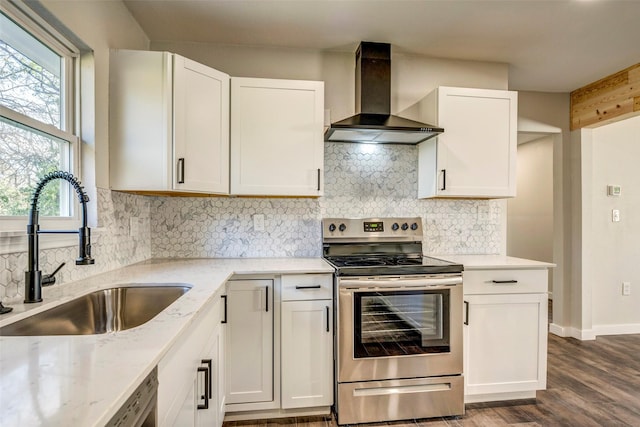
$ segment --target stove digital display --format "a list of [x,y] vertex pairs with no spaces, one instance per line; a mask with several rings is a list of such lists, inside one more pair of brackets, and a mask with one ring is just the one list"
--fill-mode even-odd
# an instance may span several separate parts
[[372,222],[366,222],[365,220],[364,225],[364,232],[383,232],[384,230],[384,226],[382,221]]

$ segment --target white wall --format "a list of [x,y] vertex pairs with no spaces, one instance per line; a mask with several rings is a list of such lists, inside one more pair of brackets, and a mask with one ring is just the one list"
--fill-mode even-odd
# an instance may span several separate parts
[[550,331],[562,336],[576,335],[571,331],[581,322],[577,316],[580,311],[580,291],[574,287],[572,282],[575,276],[574,263],[579,261],[579,255],[573,251],[575,237],[574,229],[578,223],[573,216],[573,206],[579,206],[576,210],[578,216],[580,211],[579,205],[580,199],[575,200],[571,198],[579,194],[579,186],[580,153],[573,150],[580,145],[572,142],[570,128],[570,97],[568,93],[545,93],[520,91],[519,96],[519,117],[531,120],[558,128],[562,132],[553,136],[553,261],[557,266],[552,269],[553,299],[553,320]]
[[547,136],[536,140],[519,145],[517,153],[517,197],[508,200],[507,231],[507,255],[549,262],[553,262],[553,136]]
[[[591,170],[584,181],[583,193],[589,193],[588,204],[584,204],[590,211],[583,216],[583,287],[591,290],[592,308],[592,327],[595,335],[628,332],[640,333],[640,269],[638,262],[640,254],[640,173],[638,166],[640,155],[640,116],[628,119],[591,130],[591,141],[583,141],[583,152],[590,149],[590,156],[583,156],[583,165]],[[618,197],[607,196],[607,184],[622,185],[622,195]],[[631,296],[622,296],[622,281],[631,281]],[[612,222],[612,209],[620,209],[621,222]]]

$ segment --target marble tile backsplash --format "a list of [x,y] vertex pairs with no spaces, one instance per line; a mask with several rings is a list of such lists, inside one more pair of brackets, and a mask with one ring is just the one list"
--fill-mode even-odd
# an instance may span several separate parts
[[[41,270],[48,273],[63,261],[68,263],[58,275],[58,283],[73,281],[154,257],[313,257],[321,255],[321,217],[361,217],[422,216],[425,235],[423,244],[425,253],[456,254],[498,254],[502,245],[500,227],[504,213],[501,203],[487,200],[417,200],[417,147],[405,145],[381,145],[325,143],[325,196],[318,199],[213,197],[209,198],[158,197],[140,196],[98,189],[99,230],[94,231],[93,252],[96,264],[92,266],[74,266],[78,246],[41,250]],[[26,256],[25,251],[0,255],[0,299],[5,302],[19,302],[23,299]],[[253,229],[254,214],[264,214],[264,232]],[[488,205],[490,214],[488,219],[478,220],[478,207]],[[138,232],[130,235],[131,218],[137,223]]]
[[[63,262],[67,263],[56,276],[56,283],[63,283],[77,280],[151,258],[150,229],[150,208],[151,198],[115,192],[98,188],[99,229],[92,229],[92,255],[96,262],[90,266],[75,266],[75,260],[79,254],[77,245],[52,249],[41,249],[40,254],[40,269],[45,273],[52,271]],[[8,303],[22,302],[24,295],[24,274],[27,264],[27,255],[25,251],[0,255],[0,300]],[[134,237],[129,234],[131,216],[138,222],[138,232]],[[47,235],[40,238],[47,239]]]
[[[154,257],[182,257],[321,256],[321,217],[335,217],[422,216],[426,232],[423,249],[428,253],[472,254],[499,253],[501,242],[499,230],[502,211],[499,203],[483,200],[417,200],[417,147],[404,145],[381,145],[325,143],[325,196],[319,199],[241,198],[153,198],[151,209],[151,252]],[[265,231],[258,231],[253,229],[253,217],[257,213],[265,216]],[[488,220],[478,221],[478,207],[483,204],[489,205],[490,215]]]

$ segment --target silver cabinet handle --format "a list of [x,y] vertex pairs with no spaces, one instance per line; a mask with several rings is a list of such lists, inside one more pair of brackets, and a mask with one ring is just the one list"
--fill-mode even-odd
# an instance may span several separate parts
[[321,170],[319,167],[317,170],[317,191],[320,191],[321,187]]

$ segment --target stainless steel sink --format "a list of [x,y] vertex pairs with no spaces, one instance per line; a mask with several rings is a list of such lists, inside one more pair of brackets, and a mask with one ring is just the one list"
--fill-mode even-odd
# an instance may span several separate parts
[[179,284],[173,285],[136,285],[117,287],[96,291],[64,303],[55,307],[0,328],[0,336],[39,336],[62,335],[83,335],[100,334],[130,329],[148,322],[189,290],[189,286]]

